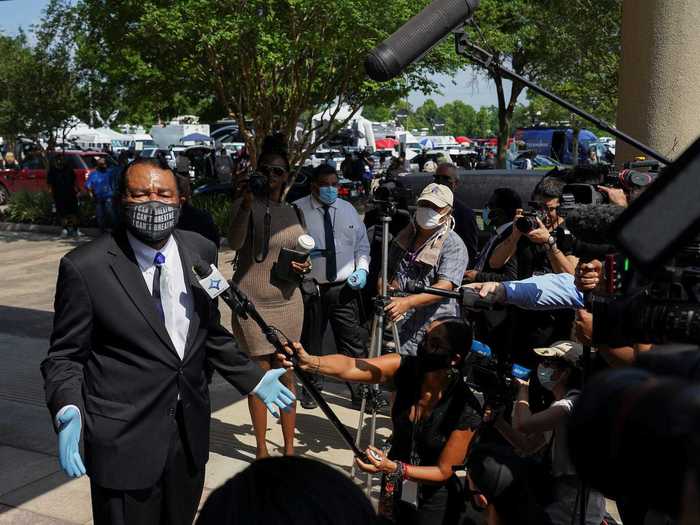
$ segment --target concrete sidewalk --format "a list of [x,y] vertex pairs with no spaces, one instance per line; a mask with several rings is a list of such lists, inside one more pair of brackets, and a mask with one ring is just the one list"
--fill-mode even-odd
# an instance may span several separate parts
[[[0,416],[0,524],[23,524],[46,525],[91,523],[90,489],[87,477],[71,480],[60,471],[56,456],[56,439],[44,401],[43,384],[38,365],[46,354],[52,322],[52,305],[59,259],[65,253],[85,240],[67,240],[45,234],[21,232],[0,232],[0,268],[2,275],[0,294]],[[210,454],[203,498],[254,459],[255,443],[246,401],[229,385],[217,376],[211,388],[212,413]],[[352,455],[319,409],[308,411],[298,408],[296,437],[297,453],[319,459],[349,472]],[[351,409],[344,386],[326,383],[325,397],[351,432],[355,433],[359,413]],[[282,443],[281,426],[271,417],[268,421],[268,441],[271,452],[279,454]],[[386,414],[378,417],[379,435],[388,436],[390,421]],[[231,252],[222,252],[220,259],[224,271],[229,267],[223,263],[231,259]],[[222,319],[229,320],[231,314],[222,304]]]

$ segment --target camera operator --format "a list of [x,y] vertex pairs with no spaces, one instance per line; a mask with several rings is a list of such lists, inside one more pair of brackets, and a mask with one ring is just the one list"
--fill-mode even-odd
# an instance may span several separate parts
[[[478,240],[478,229],[473,210],[463,204],[455,196],[452,214],[454,221],[454,230],[462,240],[467,248],[470,261],[475,261],[477,252]],[[442,163],[438,165],[433,178],[434,183],[447,186],[454,194],[460,183],[458,173],[458,169],[453,163]]]
[[[470,403],[470,396],[474,396],[462,382],[463,368],[472,340],[472,331],[469,324],[457,317],[447,317],[432,320],[415,356],[390,354],[370,359],[355,359],[338,354],[319,357],[308,355],[299,343],[294,344],[302,369],[347,381],[375,384],[393,383],[397,395],[392,408],[393,436],[391,449],[387,455],[375,448],[368,449],[369,464],[356,459],[359,467],[366,472],[383,474],[382,493],[380,497],[380,514],[393,516],[395,523],[403,525],[437,525],[457,523],[464,508],[465,496],[460,483],[454,474],[453,467],[463,463],[475,431],[481,422],[480,413]],[[286,366],[292,364],[283,360]]]
[[[513,257],[517,257],[518,278],[523,279],[549,273],[567,273],[573,275],[576,263],[575,258],[561,251],[556,245],[555,230],[563,224],[564,220],[558,215],[559,199],[565,181],[549,176],[543,178],[532,194],[532,199],[540,210],[535,215],[523,218],[521,213],[517,213],[511,233],[502,243],[495,248],[489,260],[491,268],[500,269]],[[513,361],[530,368],[533,364],[532,348],[546,346],[557,340],[562,340],[570,337],[575,312],[566,310],[538,311],[527,311],[513,308],[509,313],[509,321],[511,322],[512,342],[510,350]],[[528,233],[522,233],[527,225],[523,223],[530,223],[530,227],[535,227]]]
[[[266,137],[257,164],[256,172],[262,185],[255,192],[251,191],[251,177],[242,181],[243,195],[233,202],[229,235],[229,246],[237,252],[233,280],[253,301],[262,315],[291,338],[298,341],[301,336],[303,317],[303,303],[298,284],[279,277],[274,267],[282,248],[296,249],[298,237],[305,233],[300,216],[292,206],[280,201],[289,176],[289,164],[284,143],[281,136]],[[265,370],[276,367],[277,363],[273,358],[274,348],[251,319],[243,319],[234,315],[232,322],[232,329],[243,349]],[[249,396],[248,401],[257,445],[256,458],[268,457],[266,440],[267,418],[265,405],[253,396]],[[292,455],[295,423],[295,407],[281,414],[285,453]],[[311,263],[291,262],[292,269],[300,275],[309,271]],[[283,380],[284,384],[294,392],[292,373],[288,371]]]
[[558,213],[564,181],[553,177],[545,177],[538,185],[532,195],[532,200],[544,213],[544,222],[539,216],[535,217],[537,227],[526,233],[518,227],[518,218],[523,216],[521,212],[516,213],[514,220],[515,226],[507,239],[496,247],[489,260],[490,266],[496,269],[503,268],[512,257],[518,257],[518,272],[520,278],[525,278],[538,273],[569,273],[573,275],[578,260],[573,256],[565,253],[557,248],[555,230],[564,224],[564,220]]
[[[494,425],[517,450],[530,456],[538,449],[544,452],[537,461],[522,460],[510,451],[487,446],[482,448],[477,446],[470,456],[469,467],[472,481],[495,507],[504,524],[521,523],[522,501],[511,500],[520,497],[517,490],[511,490],[504,481],[511,474],[513,486],[535,485],[536,501],[530,499],[526,504],[542,506],[544,513],[539,522],[560,525],[579,523],[580,497],[587,497],[585,522],[590,525],[600,525],[605,514],[605,501],[601,493],[591,490],[581,494],[582,485],[569,456],[567,436],[567,423],[574,404],[579,395],[582,382],[581,359],[583,350],[581,344],[570,341],[559,341],[550,347],[533,349],[538,356],[537,377],[539,383],[553,394],[554,402],[546,409],[533,414],[529,402],[529,382],[516,378],[518,391],[512,414],[512,427],[500,416]],[[530,507],[526,513],[531,516],[540,512]]]
[[[447,186],[432,183],[426,186],[418,198],[414,220],[393,241],[389,255],[389,289],[394,292],[402,292],[409,281],[433,287],[452,291],[459,286],[468,263],[468,254],[463,242],[452,229],[453,194]],[[415,355],[429,323],[438,317],[459,315],[457,301],[423,293],[403,296],[393,296],[385,309],[391,321],[400,321],[398,329],[402,354]]]

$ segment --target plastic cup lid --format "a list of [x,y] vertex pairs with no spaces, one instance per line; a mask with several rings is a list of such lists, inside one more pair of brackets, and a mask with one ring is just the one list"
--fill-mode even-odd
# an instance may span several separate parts
[[298,237],[297,244],[300,249],[307,252],[313,250],[315,246],[315,241],[309,234],[303,234]]

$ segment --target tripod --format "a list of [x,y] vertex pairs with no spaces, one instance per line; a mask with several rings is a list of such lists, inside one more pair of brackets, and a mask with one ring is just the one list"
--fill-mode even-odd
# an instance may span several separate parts
[[[384,307],[389,303],[388,286],[389,225],[391,221],[392,208],[395,212],[395,205],[391,203],[380,203],[385,206],[380,217],[382,229],[382,243],[381,286],[380,295],[374,298],[374,312],[368,357],[371,358],[378,357],[382,354],[383,338],[386,324]],[[359,449],[365,416],[365,411],[369,405],[370,427],[369,445],[374,446],[376,430],[376,417],[379,406],[377,402],[380,390],[378,385],[372,385],[362,389],[362,398],[358,425],[355,440],[355,448]],[[401,349],[396,324],[391,324],[396,353]],[[366,493],[370,497],[372,486],[372,474],[368,473],[366,481]],[[356,476],[356,467],[353,462],[351,475]]]

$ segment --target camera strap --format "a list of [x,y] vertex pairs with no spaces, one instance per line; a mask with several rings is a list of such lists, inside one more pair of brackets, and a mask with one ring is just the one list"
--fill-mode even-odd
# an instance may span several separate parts
[[271,234],[271,215],[269,201],[267,204],[263,222],[263,229],[264,227],[262,244],[258,252],[255,251],[257,243],[256,242],[256,232],[254,224],[254,213],[251,217],[249,223],[249,233],[254,254],[254,259],[256,263],[260,263],[264,262],[269,252],[269,246]]

